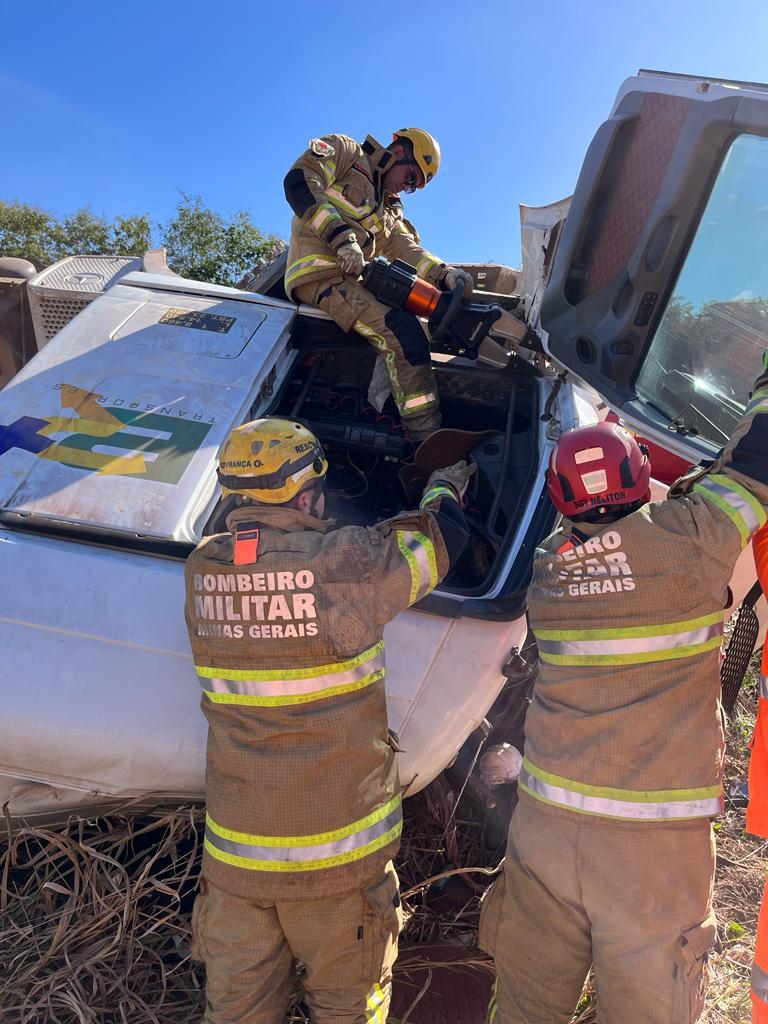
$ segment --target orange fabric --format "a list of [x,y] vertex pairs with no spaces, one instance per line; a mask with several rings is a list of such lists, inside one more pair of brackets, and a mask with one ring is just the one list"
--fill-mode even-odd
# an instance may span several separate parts
[[768,1024],[768,1005],[760,1000],[753,994],[751,994],[752,1004],[752,1024]]
[[[768,838],[768,700],[760,696],[749,769],[749,801],[746,824],[747,831]],[[752,1009],[752,1024],[768,1024],[768,1003],[759,997],[755,990],[755,979],[768,972],[768,883],[764,892],[758,922],[753,972],[753,985],[751,993]],[[761,529],[753,538],[753,553],[758,576],[764,591],[768,594],[768,526]],[[768,643],[764,643],[760,674],[764,678],[768,676]],[[761,679],[761,693],[766,692]]]
[[[749,790],[750,798],[746,818],[746,828],[748,832],[768,838],[768,701],[761,696],[759,700],[758,711],[752,743],[752,749],[749,770]],[[752,543],[757,574],[764,592],[768,594],[768,525],[755,534]],[[761,675],[768,678],[768,644],[764,644],[761,667]],[[768,935],[766,933],[766,944],[768,947]],[[765,927],[768,933],[768,922]]]
[[763,971],[768,973],[768,879],[763,894],[763,896],[758,920],[756,946],[754,961],[757,966]]

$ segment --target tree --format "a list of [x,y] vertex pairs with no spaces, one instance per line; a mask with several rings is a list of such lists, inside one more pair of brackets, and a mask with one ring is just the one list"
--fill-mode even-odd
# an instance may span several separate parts
[[187,196],[183,192],[175,214],[167,223],[153,225],[148,214],[117,216],[112,222],[84,207],[62,218],[26,203],[0,201],[0,256],[14,256],[30,260],[39,270],[68,255],[112,254],[139,256],[154,245],[166,246],[170,268],[185,277],[234,286],[248,271],[270,262],[285,249],[284,243],[274,235],[264,235],[253,223],[249,213],[240,210],[228,219],[206,207],[199,196]]
[[182,276],[232,286],[258,264],[268,263],[285,248],[284,243],[274,235],[264,235],[252,222],[247,212],[239,211],[227,221],[224,217],[204,206],[201,197],[182,194],[175,216],[161,230],[162,243],[167,249],[169,266]]
[[124,217],[120,216],[116,217],[112,229],[111,247],[113,252],[123,255],[141,256],[152,247],[152,225],[148,214]]
[[55,224],[52,232],[54,243],[54,258],[59,259],[72,254],[89,255],[105,254],[111,252],[111,228],[105,217],[97,217],[87,208],[83,208]]
[[5,202],[0,200],[0,255],[28,259],[40,270],[55,260],[55,244],[53,234],[56,224],[55,220],[48,212],[20,202]]

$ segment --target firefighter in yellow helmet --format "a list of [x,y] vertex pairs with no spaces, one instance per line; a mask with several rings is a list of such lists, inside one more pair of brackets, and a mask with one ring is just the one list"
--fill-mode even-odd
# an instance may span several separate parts
[[304,993],[314,1024],[385,1022],[401,917],[397,877],[391,862],[399,846],[402,818],[394,745],[386,727],[384,625],[435,587],[464,548],[468,535],[460,503],[472,469],[461,463],[432,474],[418,509],[370,527],[341,527],[324,518],[326,458],[316,437],[302,423],[271,417],[243,425],[233,432],[220,454],[219,479],[224,493],[237,497],[223,532],[206,538],[190,556],[185,573],[187,625],[209,731],[207,755],[207,813],[202,877],[193,915],[193,954],[207,964],[206,1023],[283,1024],[294,987],[296,960],[305,964]]
[[415,267],[419,276],[438,286],[463,289],[466,298],[472,293],[472,278],[465,270],[451,267],[422,247],[402,217],[402,206],[392,198],[424,187],[438,173],[441,152],[435,139],[423,129],[407,128],[395,132],[391,143],[386,148],[369,135],[361,145],[344,135],[327,135],[313,139],[285,177],[285,195],[294,213],[285,281],[288,297],[323,308],[344,331],[355,331],[375,347],[384,360],[393,397],[411,437],[418,442],[440,427],[439,397],[431,365],[429,340],[419,320],[413,314],[382,305],[358,280],[365,263],[377,256],[402,260]]

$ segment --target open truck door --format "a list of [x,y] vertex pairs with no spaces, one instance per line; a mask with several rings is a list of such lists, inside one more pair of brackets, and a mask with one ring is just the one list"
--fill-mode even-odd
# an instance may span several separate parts
[[554,257],[540,316],[551,355],[604,397],[610,406],[632,427],[691,463],[713,457],[726,441],[743,410],[768,341],[768,86],[641,71],[622,85],[610,118],[599,127],[585,159]]
[[[602,396],[628,425],[663,448],[693,464],[716,456],[742,415],[768,343],[768,86],[641,71],[622,85],[610,118],[600,126],[588,150],[558,243],[542,302],[541,321],[549,353]],[[723,695],[733,703],[755,641],[761,643],[768,620],[765,600],[758,600],[754,612],[748,598],[739,615],[747,632],[735,629],[725,665],[738,661]],[[740,557],[731,581],[734,608],[748,597],[756,577],[750,547]]]

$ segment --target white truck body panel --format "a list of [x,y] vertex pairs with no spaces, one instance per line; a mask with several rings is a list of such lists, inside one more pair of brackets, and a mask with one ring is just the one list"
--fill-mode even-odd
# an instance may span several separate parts
[[[10,801],[12,813],[30,815],[101,804],[109,797],[131,798],[147,794],[168,798],[201,799],[204,795],[205,720],[199,708],[200,687],[192,662],[183,614],[183,560],[112,550],[21,532],[0,531],[0,556],[8,579],[23,578],[24,585],[0,590],[0,645],[5,653],[0,674],[3,704],[0,756],[0,802]],[[400,779],[414,793],[438,774],[482,720],[502,686],[501,670],[514,646],[522,646],[527,629],[525,617],[502,623],[440,617],[410,610],[386,627],[389,726],[400,736]]]
[[[6,580],[23,580],[23,586],[1,588],[0,607],[2,722],[0,729],[0,803],[8,801],[12,815],[42,820],[116,799],[182,800],[203,798],[206,728],[184,620],[183,553],[199,539],[218,494],[215,470],[219,448],[233,426],[265,410],[298,355],[288,347],[295,305],[227,288],[135,272],[87,305],[13,380],[0,396],[0,503],[7,520],[0,528],[0,552]],[[528,629],[524,615],[502,622],[408,610],[386,627],[389,725],[399,736],[401,781],[411,794],[429,783],[450,762],[490,708],[504,682],[502,670],[514,647],[522,647]],[[531,496],[504,564],[484,596],[497,596],[542,496],[552,423],[537,426],[541,455]],[[580,414],[568,384],[558,396],[566,428],[593,411],[582,398]],[[553,382],[545,378],[538,383],[542,408]],[[452,606],[461,598],[447,589],[442,595]]]

